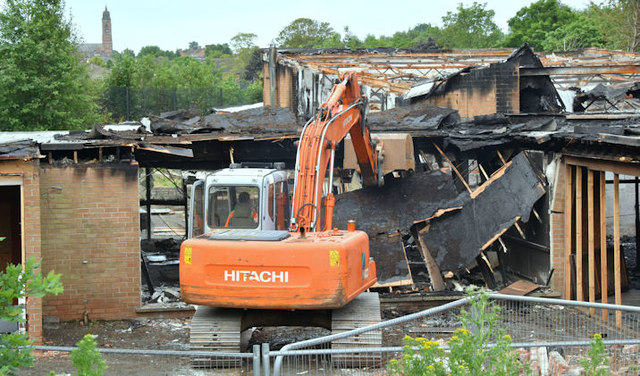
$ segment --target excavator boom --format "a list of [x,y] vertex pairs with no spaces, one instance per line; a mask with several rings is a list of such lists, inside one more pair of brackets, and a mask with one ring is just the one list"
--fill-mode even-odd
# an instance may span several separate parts
[[327,101],[322,104],[315,118],[304,126],[299,142],[296,163],[296,176],[292,209],[292,229],[296,231],[324,231],[332,229],[332,211],[334,199],[332,192],[327,192],[325,203],[324,227],[319,226],[319,216],[325,178],[329,169],[329,187],[332,187],[333,167],[336,145],[350,134],[365,187],[381,183],[378,174],[378,153],[371,139],[368,128],[364,125],[367,105],[366,97],[361,96],[355,72],[347,72],[341,77],[342,81],[335,85]]

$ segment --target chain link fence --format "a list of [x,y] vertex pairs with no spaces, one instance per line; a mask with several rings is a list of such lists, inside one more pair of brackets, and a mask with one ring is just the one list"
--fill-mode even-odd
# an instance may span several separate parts
[[[558,368],[558,362],[566,369],[580,367],[580,360],[586,359],[594,333],[600,333],[604,339],[605,353],[610,362],[610,369],[621,375],[640,375],[640,307],[634,307],[550,299],[490,294],[490,298],[501,308],[498,326],[511,336],[514,348],[521,352],[521,358],[531,363],[535,375],[550,375],[551,363]],[[403,354],[403,339],[406,335],[438,341],[446,351],[447,343],[456,329],[462,326],[459,317],[461,309],[469,306],[469,297],[448,304],[345,333],[324,337],[287,345],[279,351],[268,352],[273,364],[273,375],[303,374],[308,375],[387,375],[387,365],[391,359],[399,359]],[[382,330],[382,343],[380,347],[357,345],[357,338]],[[354,345],[351,349],[337,348],[331,345],[346,338],[352,339]],[[263,365],[269,364],[263,359]]]
[[142,88],[114,87],[106,90],[102,100],[102,105],[111,115],[114,120],[136,120],[151,114],[158,115],[163,112],[172,111],[179,109],[197,108],[202,113],[207,113],[213,108],[245,104],[242,97],[226,95],[222,88]]
[[[391,359],[398,359],[403,356],[403,339],[406,335],[439,341],[446,351],[447,343],[456,329],[462,326],[459,317],[462,308],[469,310],[469,298],[464,298],[444,305],[358,329],[290,344],[276,351],[270,351],[269,344],[254,345],[250,352],[240,353],[111,349],[99,349],[110,367],[109,374],[227,375],[388,375],[387,365]],[[551,299],[490,294],[490,299],[501,307],[498,325],[512,338],[513,346],[532,366],[535,375],[551,375],[560,368],[565,370],[580,367],[580,361],[587,357],[593,335],[597,333],[602,335],[609,367],[617,375],[640,375],[640,307],[624,306]],[[72,348],[41,346],[39,350],[69,352]],[[166,372],[158,374],[158,368]]]

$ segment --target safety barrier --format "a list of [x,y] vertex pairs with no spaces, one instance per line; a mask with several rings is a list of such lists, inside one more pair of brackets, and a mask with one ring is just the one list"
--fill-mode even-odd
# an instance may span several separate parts
[[[220,374],[227,375],[382,375],[388,373],[387,365],[391,359],[399,359],[403,353],[403,339],[406,335],[439,341],[447,351],[447,341],[462,324],[459,319],[460,309],[469,308],[470,298],[464,298],[447,304],[351,331],[289,344],[277,351],[270,351],[269,344],[254,345],[251,353],[200,352],[101,348],[101,352],[109,365],[112,374],[135,374],[156,373],[159,365],[167,374],[178,375]],[[561,361],[565,368],[579,367],[580,360],[586,358],[594,334],[598,333],[602,335],[611,370],[616,370],[616,374],[640,375],[640,307],[493,294],[488,297],[501,308],[498,325],[512,338],[513,345],[535,368],[535,374],[550,374],[551,363]],[[70,347],[36,346],[36,350],[69,352],[74,349]],[[379,339],[381,334],[382,342],[373,348],[371,338]]]

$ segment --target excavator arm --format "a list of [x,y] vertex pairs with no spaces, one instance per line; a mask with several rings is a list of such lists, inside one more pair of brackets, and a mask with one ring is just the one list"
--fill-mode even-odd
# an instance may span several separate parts
[[[367,101],[361,93],[355,72],[346,72],[339,77],[341,81],[334,86],[327,101],[321,105],[316,116],[304,126],[298,146],[295,173],[294,196],[293,194],[291,229],[299,232],[329,230],[332,226],[333,208],[335,201],[331,188],[333,181],[333,169],[336,145],[350,134],[365,187],[381,183],[378,173],[378,153],[365,124]],[[328,191],[324,200],[324,225],[322,230],[319,226],[324,183],[328,168],[329,170]]]

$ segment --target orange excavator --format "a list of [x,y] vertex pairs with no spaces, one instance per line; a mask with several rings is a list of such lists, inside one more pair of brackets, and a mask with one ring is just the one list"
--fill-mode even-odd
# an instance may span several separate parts
[[[304,126],[298,145],[289,230],[269,230],[220,228],[183,242],[180,257],[180,285],[182,297],[185,302],[197,305],[191,328],[191,349],[228,352],[240,350],[240,332],[251,327],[288,325],[323,326],[338,332],[380,321],[379,302],[375,293],[362,293],[376,282],[376,266],[369,254],[369,240],[367,235],[350,224],[348,230],[333,229],[332,217],[335,200],[332,191],[325,192],[324,186],[332,187],[336,145],[349,134],[354,147],[364,186],[381,184],[379,173],[380,151],[372,140],[365,122],[367,99],[361,95],[356,72],[345,72],[334,86],[327,101],[321,105],[316,116]],[[261,216],[277,216],[276,211],[281,209],[276,200],[278,194],[257,180],[254,196],[267,195],[267,208],[260,208]],[[250,197],[260,203],[259,197]]]

